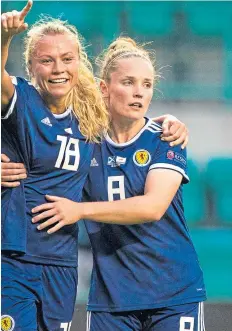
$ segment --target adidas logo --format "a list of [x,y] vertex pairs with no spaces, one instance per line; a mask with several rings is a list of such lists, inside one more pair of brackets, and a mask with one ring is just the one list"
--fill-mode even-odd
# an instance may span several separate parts
[[95,158],[94,157],[91,161],[91,165],[89,166],[94,167],[100,166],[99,165]]
[[52,127],[52,125],[49,118],[47,117],[46,117],[40,121],[42,122],[42,123]]
[[67,133],[72,134],[73,134],[72,129],[70,128],[66,128],[68,129],[64,129]]

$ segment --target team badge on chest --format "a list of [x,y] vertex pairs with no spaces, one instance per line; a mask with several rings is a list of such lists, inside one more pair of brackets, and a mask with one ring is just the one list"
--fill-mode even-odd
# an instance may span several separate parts
[[149,152],[147,150],[143,149],[136,151],[133,156],[133,160],[135,164],[141,167],[145,166],[149,164],[151,160],[151,156]]
[[1,330],[4,331],[13,331],[15,326],[15,323],[13,318],[9,315],[3,315],[1,318]]

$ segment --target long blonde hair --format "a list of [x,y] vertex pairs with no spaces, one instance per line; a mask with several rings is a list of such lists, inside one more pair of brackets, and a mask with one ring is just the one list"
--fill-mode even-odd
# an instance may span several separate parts
[[30,64],[32,55],[37,42],[45,35],[54,34],[70,34],[77,44],[79,53],[78,74],[78,83],[69,93],[66,98],[65,105],[67,107],[71,106],[75,115],[79,121],[81,133],[85,136],[88,141],[93,142],[97,142],[103,137],[107,130],[109,121],[108,114],[97,83],[94,77],[92,66],[88,59],[82,42],[83,38],[79,34],[75,26],[69,24],[65,21],[49,17],[43,17],[34,24],[27,33],[25,40],[25,48],[24,55],[27,72],[30,76]]
[[151,63],[154,70],[154,84],[160,76],[156,73],[155,62],[156,64],[154,52],[146,50],[143,45],[139,45],[132,39],[128,37],[119,37],[109,45],[109,47],[95,60],[100,69],[99,74],[100,78],[106,82],[110,82],[110,74],[117,69],[118,60],[126,58],[138,57],[142,58]]

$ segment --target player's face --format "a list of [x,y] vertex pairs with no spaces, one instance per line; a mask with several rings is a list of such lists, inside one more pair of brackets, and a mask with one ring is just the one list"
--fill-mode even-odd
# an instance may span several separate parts
[[118,119],[121,121],[123,117],[126,120],[139,120],[144,117],[147,111],[153,95],[153,89],[154,71],[152,65],[146,59],[135,57],[118,60],[118,65],[116,71],[112,72],[110,76],[110,81],[107,85],[108,101],[109,110],[114,121]]
[[64,100],[67,95],[73,87],[77,84],[78,76],[78,66],[79,62],[78,47],[74,39],[73,39],[67,34],[60,34],[54,35],[46,35],[36,43],[31,62],[31,66],[30,70],[33,77],[41,92],[42,96],[46,99],[53,99],[61,101]]

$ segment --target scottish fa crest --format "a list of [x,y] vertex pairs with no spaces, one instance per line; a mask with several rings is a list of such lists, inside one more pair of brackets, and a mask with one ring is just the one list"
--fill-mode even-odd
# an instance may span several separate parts
[[136,151],[133,156],[133,160],[135,164],[141,167],[143,167],[149,164],[151,160],[151,156],[149,152],[147,150],[143,149]]

